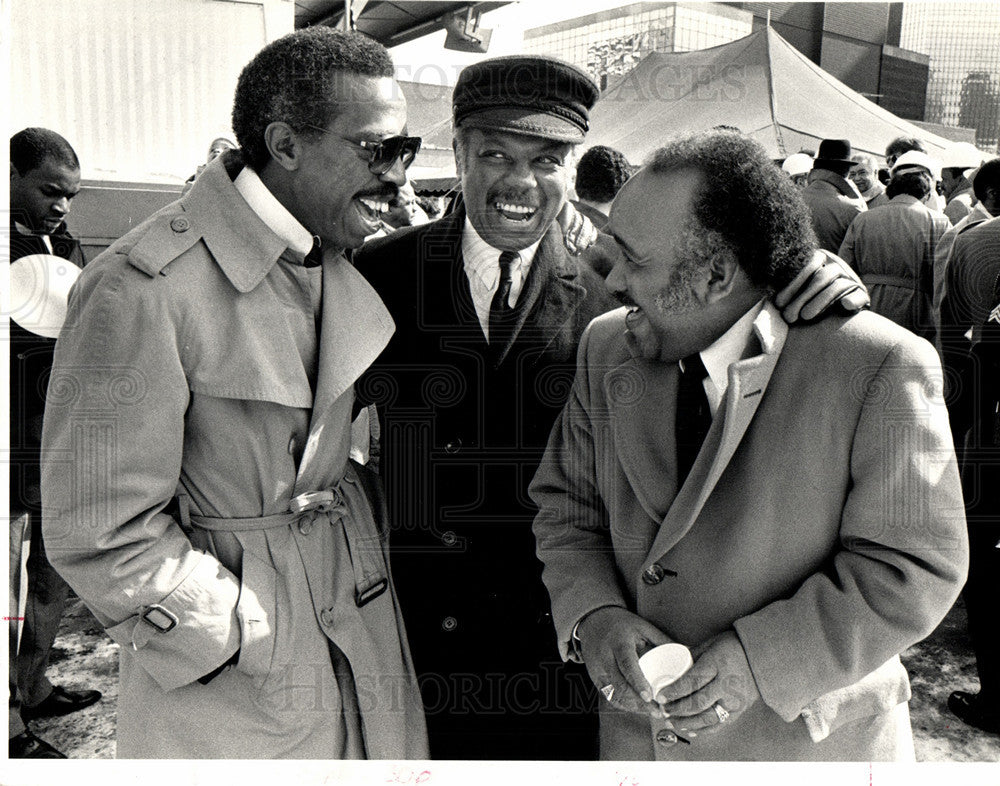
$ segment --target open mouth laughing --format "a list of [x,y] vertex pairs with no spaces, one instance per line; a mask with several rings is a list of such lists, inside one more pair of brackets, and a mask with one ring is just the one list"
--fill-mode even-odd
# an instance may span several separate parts
[[366,226],[369,233],[377,231],[382,226],[382,216],[388,212],[390,197],[385,195],[365,195],[356,197],[354,201],[359,215]]
[[508,202],[497,201],[493,203],[493,207],[501,217],[507,220],[517,222],[525,222],[529,221],[535,216],[538,211],[538,207],[535,207]]

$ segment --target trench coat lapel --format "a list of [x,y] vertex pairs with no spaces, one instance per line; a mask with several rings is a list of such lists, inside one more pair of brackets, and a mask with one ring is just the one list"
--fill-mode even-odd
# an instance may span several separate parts
[[340,434],[324,434],[324,429],[339,429],[344,425],[332,422],[328,416],[331,408],[343,394],[351,390],[354,383],[382,352],[395,330],[395,325],[388,311],[372,287],[342,254],[324,254],[321,323],[317,382],[309,432],[296,480],[296,492],[311,490],[326,469],[327,460],[320,455],[325,440],[340,438]]
[[689,531],[731,460],[758,408],[779,358],[788,330],[778,311],[768,301],[754,323],[754,329],[762,349],[761,353],[733,364],[729,369],[726,395],[687,479],[664,517],[642,568],[646,568],[665,554]]

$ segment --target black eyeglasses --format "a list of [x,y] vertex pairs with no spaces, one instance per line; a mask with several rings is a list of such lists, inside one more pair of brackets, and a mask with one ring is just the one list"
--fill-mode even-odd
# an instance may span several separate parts
[[[397,159],[402,162],[404,169],[408,168],[413,162],[421,146],[422,141],[420,137],[399,135],[376,141],[363,140],[357,141],[340,137],[343,139],[366,150],[369,155],[368,167],[371,173],[377,175],[381,175],[392,169]],[[332,133],[326,129],[311,125],[309,127],[325,133]]]

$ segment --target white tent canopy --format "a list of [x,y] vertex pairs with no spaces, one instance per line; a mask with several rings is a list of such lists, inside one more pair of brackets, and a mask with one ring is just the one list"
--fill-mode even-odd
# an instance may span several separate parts
[[911,136],[924,140],[931,155],[938,156],[950,142],[896,116],[860,95],[820,68],[769,27],[730,43],[708,49],[682,53],[651,53],[606,90],[591,115],[591,128],[585,146],[601,144],[621,150],[632,163],[640,163],[672,136],[722,125],[734,126],[759,141],[773,158],[781,159],[804,148],[815,150],[822,138],[848,138],[856,152],[866,152],[882,158],[887,144],[897,136]]

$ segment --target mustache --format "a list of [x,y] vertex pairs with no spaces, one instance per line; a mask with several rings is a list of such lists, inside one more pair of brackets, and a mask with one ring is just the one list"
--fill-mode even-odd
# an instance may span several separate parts
[[627,292],[622,291],[614,293],[615,298],[623,305],[629,307],[637,307],[637,304],[633,300],[628,294]]
[[498,190],[488,192],[487,203],[492,204],[498,202],[521,205],[527,207],[537,210],[541,207],[537,199],[532,198],[530,194],[523,192],[516,192],[508,190]]
[[355,198],[359,198],[364,197],[390,202],[396,199],[399,193],[399,189],[389,184],[387,184],[381,187],[355,193]]

